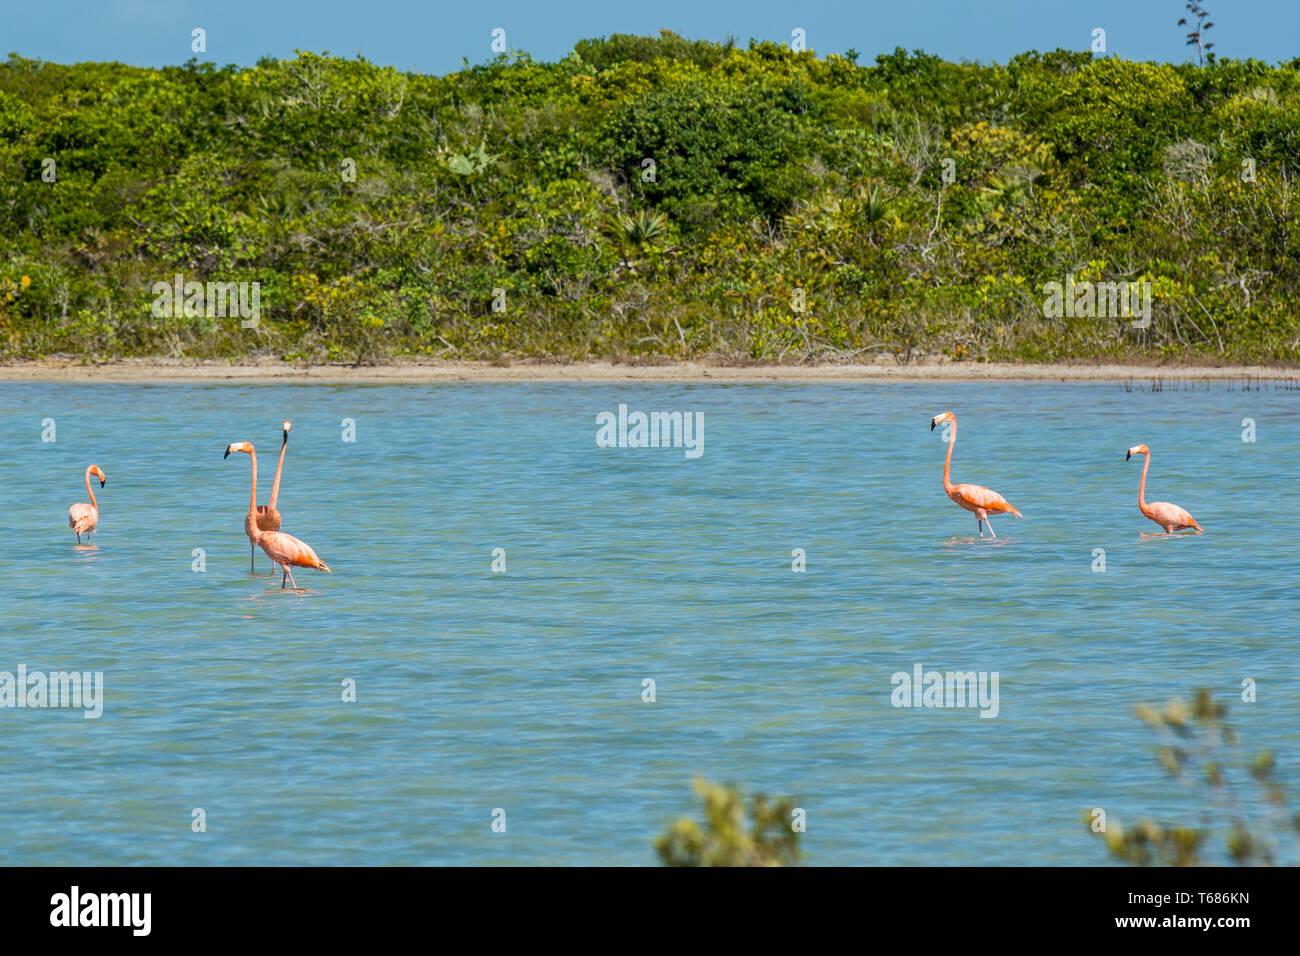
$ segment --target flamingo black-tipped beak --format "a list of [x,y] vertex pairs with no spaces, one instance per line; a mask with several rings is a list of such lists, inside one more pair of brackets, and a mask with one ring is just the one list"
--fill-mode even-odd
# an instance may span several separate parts
[[1126,453],[1126,461],[1131,459],[1132,455],[1132,454],[1131,450]]
[[105,487],[106,483],[106,478],[100,480],[101,488]]
[[935,429],[936,425],[936,420],[932,418],[930,425],[930,430],[932,431]]
[[227,458],[229,458],[228,457],[230,453],[230,448],[228,445],[223,456],[223,460]]

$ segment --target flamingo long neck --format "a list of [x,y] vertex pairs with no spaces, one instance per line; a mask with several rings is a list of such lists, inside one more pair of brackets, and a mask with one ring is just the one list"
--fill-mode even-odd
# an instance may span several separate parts
[[287,433],[283,438],[282,445],[269,503],[269,508],[274,511],[277,502],[282,470],[287,446]]
[[91,486],[90,475],[91,477],[91,469],[87,468],[85,475],[85,483],[90,499],[91,506],[97,511],[97,502]]
[[251,463],[251,479],[249,521],[250,533],[256,541],[260,536],[260,530],[257,525],[257,508],[256,504],[257,482],[257,463],[255,450],[250,447],[249,452]]
[[950,480],[950,470],[953,451],[957,434],[957,426],[955,420],[950,424],[952,426],[943,475],[943,486],[946,492],[950,492],[953,486]]
[[1150,454],[1148,451],[1144,457],[1144,465],[1140,481],[1139,490],[1139,507],[1141,512],[1146,513],[1148,509],[1144,496],[1145,486],[1150,463]]

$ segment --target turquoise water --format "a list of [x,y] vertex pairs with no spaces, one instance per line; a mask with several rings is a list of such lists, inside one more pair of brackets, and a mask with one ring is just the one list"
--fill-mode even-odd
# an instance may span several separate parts
[[[651,840],[681,815],[697,815],[692,775],[795,798],[806,811],[808,864],[1053,864],[1106,862],[1079,815],[1097,805],[1119,820],[1192,818],[1203,806],[1159,769],[1152,738],[1132,706],[1214,687],[1249,748],[1273,747],[1292,783],[1300,756],[1300,697],[1295,693],[1297,392],[1209,389],[1151,394],[1102,383],[873,386],[481,384],[417,387],[0,385],[0,669],[103,671],[104,715],[93,721],[72,710],[0,709],[0,860],[52,864],[652,864]],[[248,499],[249,458],[221,453],[234,440],[255,441],[267,500],[283,418],[294,422],[280,500],[284,530],[307,541],[335,572],[298,571],[301,593],[280,592],[262,553],[253,578],[241,526]],[[680,448],[597,448],[596,413],[629,409],[704,412],[704,454],[689,460]],[[891,675],[914,668],[998,672],[1000,710],[893,708]],[[974,541],[975,519],[945,498],[940,483],[945,447],[929,418],[951,408],[960,421],[953,480],[991,485],[1026,516],[994,518],[997,540]],[[1180,503],[1207,529],[1203,537],[1140,540],[1153,526],[1135,508],[1141,463],[1123,458],[1137,442],[1153,447],[1148,499]],[[91,461],[107,473],[95,550],[78,549],[65,517]],[[1239,702],[1242,679],[1258,681],[1258,702]],[[192,809],[205,810],[207,833],[191,832]],[[807,572],[791,572],[794,548],[806,549]],[[506,810],[507,832],[492,832],[493,809]],[[1245,417],[1257,422],[1257,442],[1241,441]],[[56,442],[41,442],[44,418],[55,419]],[[340,700],[346,678],[356,680],[356,703]],[[505,549],[506,572],[492,572],[494,548]],[[655,680],[656,701],[642,702],[643,679]],[[1106,572],[1093,572],[1094,548],[1105,549]]]

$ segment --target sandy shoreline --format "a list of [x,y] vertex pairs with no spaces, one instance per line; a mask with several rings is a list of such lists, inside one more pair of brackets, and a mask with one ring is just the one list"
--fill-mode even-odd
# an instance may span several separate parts
[[1006,381],[1045,382],[1092,381],[1185,383],[1238,381],[1285,382],[1300,380],[1300,369],[1262,366],[1165,366],[965,363],[792,366],[726,366],[692,362],[667,365],[628,365],[597,362],[573,364],[522,363],[506,365],[464,362],[405,363],[356,368],[345,365],[298,366],[282,363],[245,364],[124,360],[107,364],[50,361],[0,365],[0,382],[90,383],[333,384],[415,384],[473,382],[609,382],[826,383]]

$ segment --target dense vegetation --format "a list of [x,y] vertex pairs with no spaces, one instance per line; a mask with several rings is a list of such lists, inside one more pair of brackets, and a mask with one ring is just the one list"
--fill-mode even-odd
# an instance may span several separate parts
[[[1168,775],[1196,792],[1202,811],[1197,821],[1163,826],[1147,818],[1126,829],[1116,820],[1107,821],[1104,808],[1094,808],[1083,816],[1091,831],[1100,836],[1115,859],[1137,865],[1195,866],[1200,865],[1295,865],[1300,862],[1300,813],[1291,812],[1272,752],[1265,750],[1248,759],[1243,756],[1236,732],[1226,721],[1227,709],[1205,688],[1198,690],[1191,704],[1176,698],[1162,709],[1140,704],[1136,714],[1161,738],[1160,761]],[[1215,854],[1214,836],[1223,835],[1222,853]],[[1243,699],[1254,700],[1253,682],[1249,691],[1243,689]],[[1254,787],[1243,787],[1243,777],[1248,777]]]
[[747,809],[742,793],[735,788],[696,778],[693,786],[704,807],[704,826],[689,818],[681,818],[653,843],[662,865],[694,867],[767,866],[792,866],[798,864],[803,854],[798,840],[804,829],[803,811],[789,798],[770,799],[762,794],[753,797]]
[[[1005,65],[957,64],[901,49],[862,67],[855,53],[822,57],[769,43],[714,44],[665,35],[585,40],[557,64],[514,53],[442,78],[308,53],[243,68],[197,64],[154,70],[111,64],[56,65],[10,56],[0,72],[0,356],[270,356],[304,360],[374,361],[404,354],[456,358],[831,360],[947,355],[961,360],[1093,358],[1296,361],[1300,354],[1300,189],[1300,59],[1275,67],[1251,60],[1165,66],[1064,51],[1022,54]],[[236,319],[153,315],[154,285],[180,273],[187,281],[260,282],[262,321],[253,329]],[[1046,316],[1043,283],[1082,280],[1150,281],[1152,322]]]

